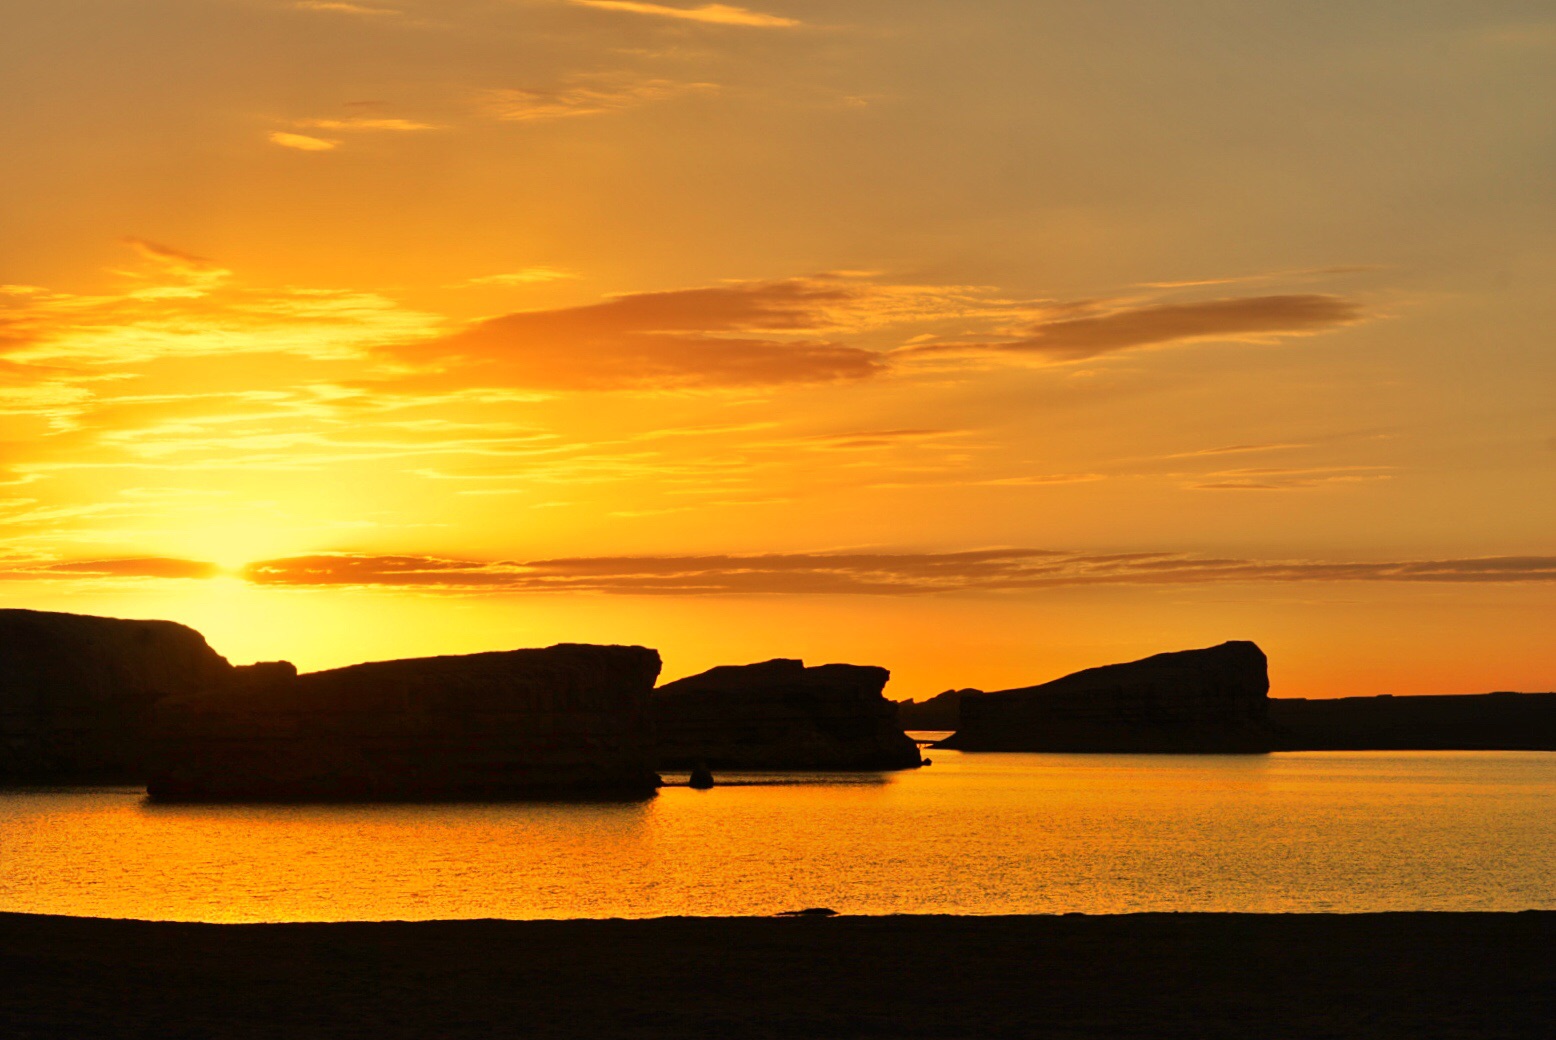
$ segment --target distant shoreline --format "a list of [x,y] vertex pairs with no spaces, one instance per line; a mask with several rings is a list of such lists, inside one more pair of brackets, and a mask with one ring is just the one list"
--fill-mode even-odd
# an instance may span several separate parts
[[919,916],[214,925],[0,914],[0,1017],[10,1038],[81,1036],[505,1037],[960,1037],[993,1036],[1128,1037],[1545,1037],[1556,1018],[1556,911],[1513,913],[1238,914],[988,917]]
[[[1268,698],[1268,746],[1251,751],[1472,751],[1556,751],[1556,692],[1523,693],[1503,692],[1451,695],[1382,695],[1327,698]],[[1063,728],[1040,725],[985,732],[971,744],[951,740],[951,746],[964,751],[1239,753],[1216,745],[1171,739],[1171,727],[1160,727],[1161,746],[1157,746],[1127,725],[1096,725],[1079,740]],[[964,700],[976,701],[992,695],[970,690],[948,691],[923,702],[897,702],[899,719],[907,731],[956,732]]]

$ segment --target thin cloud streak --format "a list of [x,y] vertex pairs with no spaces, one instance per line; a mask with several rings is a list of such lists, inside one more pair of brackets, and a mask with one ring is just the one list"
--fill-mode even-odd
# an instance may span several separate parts
[[311,11],[366,16],[393,16],[401,13],[398,9],[357,4],[338,0],[297,0],[292,6],[297,9]]
[[163,557],[136,557],[56,562],[44,561],[19,562],[14,560],[0,562],[0,579],[35,579],[83,578],[112,579],[190,579],[203,580],[217,577],[222,569],[215,563]]
[[536,266],[505,273],[473,277],[462,284],[484,286],[488,285],[507,286],[539,284],[562,280],[577,279],[579,275],[571,271],[545,266]]
[[[939,553],[784,553],[735,555],[576,557],[520,561],[488,561],[418,554],[323,553],[258,561],[241,569],[238,576],[255,585],[279,587],[409,589],[456,594],[478,592],[539,593],[579,592],[638,595],[780,594],[909,595],[1028,591],[1077,586],[1164,586],[1362,582],[1493,584],[1556,582],[1556,556],[1516,556],[1375,562],[1209,558],[1174,551],[1097,554],[1015,548]],[[164,557],[129,557],[85,560],[13,559],[0,562],[0,578],[11,580],[211,579],[224,573],[215,563]]]
[[359,117],[344,119],[321,118],[299,120],[297,126],[315,129],[343,131],[384,132],[416,132],[439,129],[435,125],[401,118],[387,117]]
[[575,5],[607,10],[724,25],[773,28],[799,26],[800,22],[795,19],[756,12],[744,8],[722,4],[707,4],[692,8],[684,8],[638,0],[571,0]]
[[1531,556],[1383,562],[1274,561],[1200,558],[1189,554],[1148,552],[1098,555],[1034,549],[993,549],[950,553],[843,553],[559,558],[546,560],[489,562],[419,555],[322,554],[262,561],[246,566],[242,576],[255,584],[314,587],[347,586],[415,588],[456,592],[479,591],[543,592],[580,591],[626,594],[688,595],[733,593],[906,595],[982,591],[1015,591],[1087,585],[1184,585],[1240,583],[1361,582],[1516,583],[1556,581],[1556,557]]
[[1083,360],[1132,349],[1203,340],[1256,341],[1318,333],[1361,322],[1368,316],[1354,301],[1322,293],[1226,298],[1195,302],[1150,304],[1086,313],[1102,307],[1086,303],[1066,305],[1057,317],[1027,327],[1018,338],[989,343],[939,343],[906,348],[905,353],[1002,352],[1035,354],[1063,361]]
[[478,105],[491,117],[508,122],[533,122],[601,115],[689,95],[710,93],[719,90],[718,85],[710,82],[684,82],[658,78],[633,81],[594,77],[551,88],[503,88],[488,90],[479,95]]
[[272,143],[289,149],[312,152],[330,151],[338,147],[339,142],[312,136],[280,131],[274,131],[268,134],[268,140]]

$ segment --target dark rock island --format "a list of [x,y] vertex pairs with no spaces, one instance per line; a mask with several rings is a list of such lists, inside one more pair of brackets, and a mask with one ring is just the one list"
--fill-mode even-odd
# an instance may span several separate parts
[[564,644],[546,648],[378,662],[301,675],[277,667],[247,683],[165,700],[156,707],[157,739],[147,787],[154,798],[173,800],[452,798],[569,794],[644,795],[658,787],[647,702],[661,665],[657,652],[643,647]]
[[902,732],[894,704],[881,695],[890,674],[885,668],[839,664],[806,667],[800,660],[779,659],[745,666],[723,666],[664,685],[653,693],[653,716],[659,740],[659,763],[662,768],[689,769],[703,764],[712,769],[886,770],[917,767],[921,760],[916,744]]
[[957,730],[938,746],[970,751],[1047,751],[1251,753],[1272,750],[1465,749],[1556,750],[1556,693],[1270,700],[1264,654],[1252,642],[1235,642],[1082,671],[1039,686],[995,692],[953,689],[921,703],[894,704],[881,695],[890,674],[883,668],[786,660],[722,667],[652,689],[660,667],[658,652],[640,647],[565,644],[550,648],[370,663],[300,676],[286,661],[233,667],[192,629],[177,623],[0,609],[0,784],[147,783],[155,796],[170,799],[337,799],[646,794],[659,784],[655,769],[884,770],[917,767],[921,756],[902,728]]
[[195,630],[173,622],[128,620],[19,609],[0,610],[0,783],[136,782],[140,779],[151,706],[161,698],[224,686],[234,670]]
[[1138,661],[1083,670],[1042,685],[960,697],[960,726],[955,734],[935,746],[970,751],[1202,753],[1255,753],[1271,751],[1272,737],[1267,712],[1269,682],[1265,654],[1251,641],[1230,641],[1211,648],[1160,654]]

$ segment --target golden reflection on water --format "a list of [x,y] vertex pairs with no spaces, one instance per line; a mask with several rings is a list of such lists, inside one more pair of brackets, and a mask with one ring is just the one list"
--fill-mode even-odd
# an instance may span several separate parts
[[1224,757],[968,754],[937,751],[928,770],[849,777],[745,776],[706,792],[675,786],[637,803],[299,806],[156,806],[134,790],[0,792],[0,909],[99,916],[218,921],[581,917],[760,914],[820,905],[851,913],[1024,913],[1165,910],[1326,911],[1556,908],[1556,755],[1536,753],[1311,753]]

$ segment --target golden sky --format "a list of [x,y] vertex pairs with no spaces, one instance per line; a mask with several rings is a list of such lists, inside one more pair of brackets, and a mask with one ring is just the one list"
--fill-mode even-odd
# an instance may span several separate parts
[[1073,668],[1242,637],[1266,647],[1277,696],[1556,688],[1556,251],[1555,14],[1542,2],[1417,0],[1357,4],[1004,0],[771,0],[756,6],[627,0],[65,0],[7,6],[0,46],[0,428],[0,604],[184,620],[236,661],[288,656],[307,669],[378,657],[590,641],[656,645],[670,675],[781,655],[888,665],[897,698],[1038,682]]

